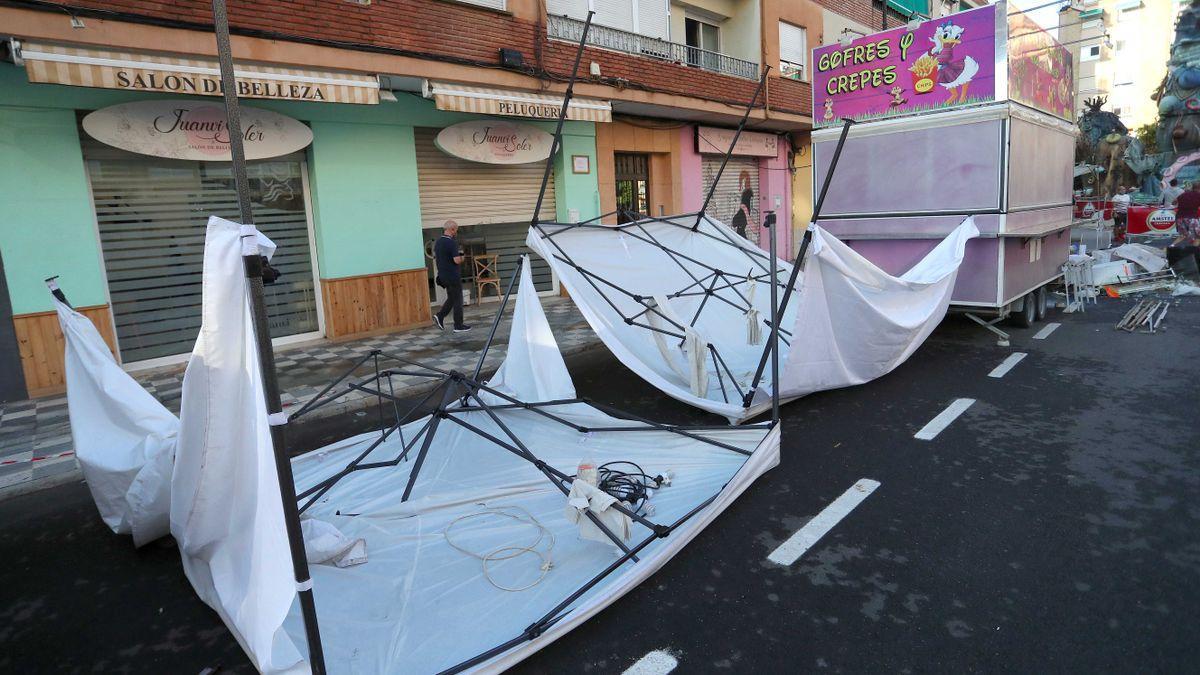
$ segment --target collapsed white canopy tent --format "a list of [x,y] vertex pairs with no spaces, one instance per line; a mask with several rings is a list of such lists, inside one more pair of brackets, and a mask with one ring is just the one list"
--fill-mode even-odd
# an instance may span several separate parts
[[[507,357],[489,383],[384,355],[394,365],[348,387],[372,392],[395,420],[381,431],[362,434],[296,458],[292,461],[309,563],[311,574],[326,666],[331,673],[422,673],[501,670],[525,658],[616,600],[661,567],[779,458],[779,427],[683,427],[615,416],[577,396],[524,264]],[[171,533],[177,538],[186,574],[201,598],[219,614],[261,672],[308,672],[307,649],[288,543],[242,262],[244,233],[237,224],[214,217],[209,221],[204,258],[202,327],[185,376],[174,469],[169,492]],[[624,469],[650,487],[639,498],[621,501],[572,475],[584,464],[598,465],[603,488],[605,470]],[[390,389],[390,377],[402,372],[430,377],[438,385],[404,415]],[[344,393],[331,388],[297,412],[302,414]],[[114,392],[97,387],[87,392],[101,400]],[[102,416],[91,416],[73,424],[102,424]]]
[[[771,266],[767,255],[719,221],[694,215],[669,218],[645,218],[621,225],[540,223],[530,228],[526,244],[549,263],[595,332],[624,365],[671,397],[725,417],[736,425],[768,409],[775,384],[764,366],[769,335]],[[819,391],[863,383],[886,374],[906,360],[932,332],[947,311],[967,240],[979,234],[970,216],[904,275],[890,276],[828,233],[813,225],[810,244],[790,302],[782,307],[779,332],[780,398],[785,401]],[[793,267],[778,260],[776,275],[780,286],[785,286]]]

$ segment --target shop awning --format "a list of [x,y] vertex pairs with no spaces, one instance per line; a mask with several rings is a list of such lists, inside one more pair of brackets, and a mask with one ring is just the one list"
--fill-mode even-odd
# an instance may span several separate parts
[[[513,90],[496,89],[432,81],[426,81],[424,94],[428,98],[433,98],[438,110],[541,119],[557,119],[561,109],[562,95],[543,94]],[[607,101],[584,98],[573,98],[568,108],[567,119],[580,121],[611,122],[611,104]]]
[[[30,82],[152,92],[215,96],[221,96],[219,68],[216,59],[207,59],[28,42],[23,44],[21,54]],[[374,104],[379,103],[379,84],[376,76],[237,63],[235,69],[240,97],[249,98],[337,103]]]

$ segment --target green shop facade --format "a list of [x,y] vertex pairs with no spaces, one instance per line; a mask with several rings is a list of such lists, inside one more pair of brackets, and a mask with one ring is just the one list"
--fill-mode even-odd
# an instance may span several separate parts
[[[430,246],[447,218],[459,222],[463,248],[483,261],[494,255],[503,286],[517,266],[545,161],[522,161],[521,151],[537,152],[519,139],[516,155],[483,158],[454,147],[442,132],[462,126],[469,132],[537,128],[534,145],[553,131],[553,120],[509,118],[472,110],[487,102],[490,94],[452,92],[440,99],[426,82],[425,92],[386,92],[375,105],[247,98],[242,105],[275,113],[311,133],[311,143],[249,162],[256,223],[278,246],[275,262],[283,277],[267,290],[272,332],[277,345],[323,338],[341,340],[398,330],[426,323],[441,291],[432,281]],[[133,151],[87,132],[83,121],[90,113],[141,101],[170,101],[214,105],[219,98],[30,82],[26,68],[0,62],[0,380],[0,401],[58,392],[63,386],[62,339],[44,279],[55,276],[72,304],[96,323],[127,370],[181,363],[190,351],[200,324],[200,275],[205,225],[209,215],[238,218],[229,162],[169,158]],[[568,121],[542,213],[568,222],[599,216],[595,121]],[[542,260],[533,261],[539,292],[557,293],[557,281]]]

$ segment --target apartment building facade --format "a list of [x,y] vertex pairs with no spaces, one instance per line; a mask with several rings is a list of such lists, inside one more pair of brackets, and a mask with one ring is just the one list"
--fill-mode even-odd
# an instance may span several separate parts
[[1077,113],[1083,109],[1085,100],[1101,97],[1107,100],[1105,109],[1114,112],[1130,130],[1155,121],[1158,116],[1158,104],[1152,97],[1161,85],[1166,72],[1175,20],[1187,0],[1083,0],[1059,15],[1059,40],[1072,48],[1076,56],[1075,85]]
[[[428,248],[446,219],[458,221],[468,256],[497,255],[502,278],[515,270],[541,181],[544,157],[587,11],[596,13],[541,217],[580,222],[624,208],[655,216],[697,211],[712,188],[711,212],[766,248],[764,212],[778,213],[780,251],[793,251],[796,204],[812,203],[805,167],[812,117],[807,55],[844,26],[874,27],[931,11],[925,0],[819,0],[286,0],[270,3],[229,0],[239,91],[258,135],[248,139],[256,220],[278,244],[283,279],[267,291],[273,337],[281,344],[318,338],[347,339],[424,324],[439,297]],[[6,58],[0,65],[0,133],[9,160],[0,165],[0,198],[7,210],[0,225],[1,311],[0,370],[8,397],[49,393],[63,386],[61,337],[43,279],[55,275],[74,304],[95,321],[124,365],[135,370],[184,360],[198,329],[199,267],[205,218],[211,214],[236,217],[228,163],[220,161],[218,82],[209,1],[74,0],[58,4],[13,0],[0,7],[0,31]],[[716,180],[720,159],[767,66],[766,83],[726,171]],[[557,293],[557,281],[543,262],[533,262],[539,292]]]

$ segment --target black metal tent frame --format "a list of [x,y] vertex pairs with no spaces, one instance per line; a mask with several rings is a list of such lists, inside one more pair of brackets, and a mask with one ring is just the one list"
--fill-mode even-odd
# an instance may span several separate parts
[[[776,253],[777,223],[775,213],[769,213],[764,223],[770,233],[770,252],[766,255],[737,241],[728,230],[705,221],[705,214],[729,158],[732,154],[767,75],[766,70],[699,211],[671,217],[656,217],[621,208],[581,223],[533,222],[532,226],[544,240],[554,247],[553,257],[575,270],[620,318],[626,324],[679,339],[682,344],[686,330],[695,326],[710,298],[747,314],[752,308],[746,296],[737,289],[742,284],[769,283],[771,296],[769,317],[762,319],[770,331],[753,378],[744,391],[714,344],[708,347],[724,402],[730,403],[725,381],[727,377],[740,398],[743,408],[750,408],[770,358],[772,369],[772,419],[777,421],[779,404],[778,349],[780,339],[790,347],[791,332],[779,325],[804,264],[812,236],[811,229],[806,230],[780,301],[776,301],[779,278]],[[686,327],[659,310],[653,298],[634,293],[577,263],[553,238],[557,235],[579,229],[607,231],[620,236],[628,236],[658,249],[690,277],[692,281],[665,298],[703,296],[702,301]],[[762,273],[732,274],[670,248],[653,236],[644,226],[648,223],[660,223],[690,231],[741,252]],[[846,119],[812,217],[816,223],[853,120]],[[633,314],[624,313],[600,285],[637,302],[643,309]],[[661,328],[640,320],[651,312],[678,330]],[[631,221],[616,225],[600,224],[601,220],[614,215],[626,217]],[[696,219],[690,227],[678,222],[692,217]],[[720,295],[725,290],[732,291],[736,298]],[[700,269],[690,269],[686,262]],[[711,232],[701,229],[705,224]]]
[[[498,309],[486,342],[472,375],[443,370],[378,350],[370,352],[291,415],[283,416],[263,294],[262,259],[256,255],[243,256],[267,410],[272,422],[271,435],[293,568],[312,670],[318,674],[327,672],[299,517],[344,478],[359,471],[393,467],[408,460],[411,451],[419,445],[401,501],[409,499],[441,424],[445,421],[467,430],[531,464],[565,495],[574,477],[544,462],[507,426],[497,411],[528,411],[580,433],[666,432],[749,457],[752,451],[707,437],[698,432],[730,430],[730,426],[674,425],[658,423],[585,398],[527,403],[487,385],[478,377],[522,268],[518,266]],[[337,473],[297,494],[286,445],[285,425],[355,390],[376,396],[381,435]],[[570,605],[627,562],[639,562],[638,554],[655,540],[667,537],[720,496],[725,486],[671,523],[658,523],[618,501],[613,507],[650,531],[649,535],[629,546],[588,510],[583,513],[620,549],[623,554],[513,638],[443,671],[458,673],[537,637],[564,617]],[[225,0],[213,0],[214,23],[230,139],[232,165],[243,225],[253,225]],[[561,146],[562,130],[591,22],[589,11],[565,94],[531,225],[540,226],[539,215],[555,155]],[[556,413],[554,408],[583,403],[609,415],[626,418],[623,426],[587,427]],[[437,380],[436,384],[402,415],[392,378],[396,376],[412,376]],[[366,458],[395,433],[400,441],[400,452],[391,460],[366,462]],[[483,412],[501,433],[493,434],[467,419],[477,412]],[[404,426],[422,413],[429,417],[416,433],[405,439]],[[350,378],[370,360],[375,374],[357,382]],[[770,422],[744,428],[774,429],[778,416]],[[487,403],[483,393],[499,398],[504,404]],[[728,288],[736,287],[737,280],[725,279]],[[390,405],[393,419],[388,423],[386,408]],[[436,404],[426,413],[425,406],[436,399]]]

